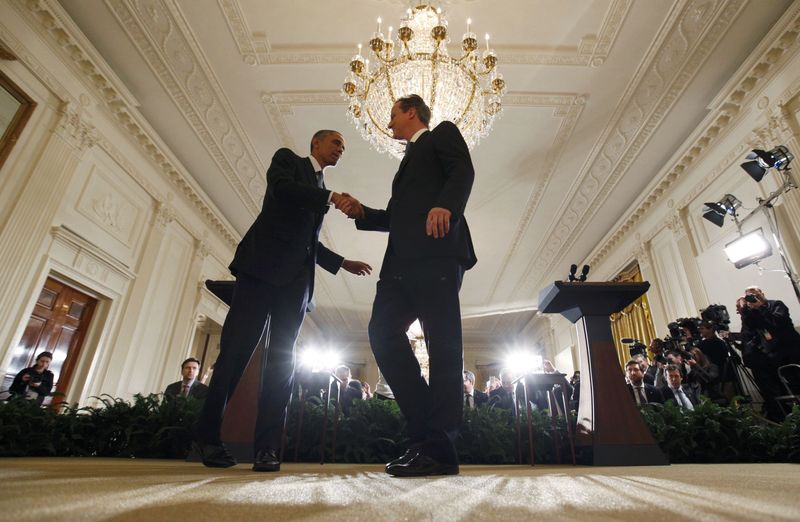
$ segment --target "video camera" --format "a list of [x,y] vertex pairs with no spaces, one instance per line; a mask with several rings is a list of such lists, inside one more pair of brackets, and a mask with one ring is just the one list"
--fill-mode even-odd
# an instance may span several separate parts
[[[702,320],[711,323],[716,331],[729,331],[730,317],[725,305],[716,304],[712,304],[700,311]],[[750,297],[749,293],[745,298]]]
[[627,338],[621,338],[620,342],[625,345],[628,345],[628,349],[631,357],[632,358],[638,355],[642,355],[646,357],[647,348],[639,339]]

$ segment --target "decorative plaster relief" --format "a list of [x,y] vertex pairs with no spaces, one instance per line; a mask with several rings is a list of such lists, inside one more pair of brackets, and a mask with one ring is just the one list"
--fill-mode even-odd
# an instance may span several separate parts
[[[548,48],[534,47],[507,49],[500,47],[496,49],[504,64],[531,65],[600,66],[605,62],[616,40],[633,0],[613,0],[600,23],[598,34],[585,36],[575,46],[569,47]],[[244,13],[238,0],[218,0],[221,11],[244,62],[249,65],[302,64],[320,64],[324,63],[347,64],[353,56],[352,46],[329,46],[324,49],[310,48],[288,51],[279,50],[273,47],[265,35],[254,33],[249,27]],[[408,2],[398,1],[398,12],[408,6]]]
[[[666,192],[686,173],[690,171],[695,159],[701,155],[714,143],[738,122],[741,111],[759,91],[762,85],[767,84],[781,67],[783,60],[797,52],[797,48],[800,41],[800,5],[796,1],[784,16],[784,27],[779,37],[772,39],[771,45],[767,48],[746,73],[742,74],[738,83],[719,104],[705,131],[678,161],[663,174],[661,181],[633,213],[621,224],[607,242],[595,250],[589,262],[592,266],[599,265],[617,246],[625,238],[628,231],[658,202],[660,195]],[[747,139],[736,147],[731,152],[678,206],[680,208],[688,204],[714,180],[724,168],[732,162],[734,157],[740,159],[751,146],[751,139]],[[780,107],[800,89],[800,79],[794,85],[794,89],[779,98],[777,103]]]
[[[28,17],[44,38],[48,38],[53,47],[61,50],[66,63],[70,64],[78,77],[92,80],[86,84],[96,97],[103,102],[120,126],[155,164],[169,182],[181,192],[209,225],[214,230],[232,247],[238,243],[239,236],[207,199],[199,194],[180,165],[175,165],[172,160],[151,137],[149,129],[138,112],[130,96],[120,92],[115,82],[107,76],[105,64],[93,53],[83,47],[84,38],[73,25],[65,22],[70,19],[61,6],[51,0],[32,0],[28,1],[16,0],[12,4],[22,15]],[[72,95],[25,47],[0,21],[0,37],[29,69],[63,101],[77,102]],[[95,136],[99,142],[121,165],[130,164],[103,136]],[[136,180],[155,197],[155,190],[139,176]],[[136,174],[136,169],[126,169],[132,176]]]
[[145,210],[141,208],[121,190],[109,181],[108,177],[99,170],[97,166],[93,166],[76,204],[76,210],[82,215],[90,220],[128,248],[133,250],[137,231],[140,227]]
[[646,60],[620,102],[611,121],[594,150],[571,195],[567,197],[560,218],[552,223],[543,240],[536,249],[540,254],[532,259],[516,287],[515,296],[530,295],[540,286],[542,278],[574,243],[591,220],[592,215],[602,205],[683,91],[701,68],[703,63],[733,22],[745,4],[744,0],[692,0],[683,4],[683,8],[666,22]]

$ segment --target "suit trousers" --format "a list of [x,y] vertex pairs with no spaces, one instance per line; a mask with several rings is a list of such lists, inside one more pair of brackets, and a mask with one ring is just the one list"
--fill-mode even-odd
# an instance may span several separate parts
[[226,405],[231,397],[259,342],[267,334],[265,363],[261,370],[258,401],[258,410],[254,442],[254,451],[269,448],[280,449],[287,406],[293,389],[296,358],[295,343],[306,312],[311,272],[304,269],[294,280],[285,285],[277,286],[243,274],[238,275],[234,289],[231,305],[222,330],[219,355],[216,362],[207,397],[197,425],[197,437],[204,443],[219,443],[222,422]]
[[[453,460],[452,441],[457,434],[463,412],[463,353],[459,293],[464,270],[456,258],[433,258],[408,260],[389,255],[385,260],[374,303],[369,328],[370,343],[378,365],[407,421],[412,442],[441,441],[444,449],[440,459]],[[422,378],[420,364],[412,352],[406,332],[415,319],[419,319],[425,332],[429,361],[429,383]]]

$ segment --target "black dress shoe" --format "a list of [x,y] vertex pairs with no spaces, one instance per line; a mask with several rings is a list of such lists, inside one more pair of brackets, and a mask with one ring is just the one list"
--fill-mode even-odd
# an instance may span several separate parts
[[405,452],[404,454],[397,458],[391,461],[386,464],[387,471],[389,467],[401,464],[404,464],[410,460],[418,454],[421,448],[421,444],[412,444]]
[[421,452],[417,452],[417,454],[405,463],[388,466],[387,464],[386,472],[391,475],[399,477],[415,477],[437,475],[456,475],[460,472],[458,464],[448,464],[440,462]]
[[259,472],[275,472],[280,470],[280,462],[275,449],[268,449],[264,450],[258,450],[252,469]]
[[194,449],[200,456],[204,465],[208,467],[221,468],[225,468],[233,466],[237,464],[236,460],[222,443],[216,444],[209,444],[198,442],[194,442]]

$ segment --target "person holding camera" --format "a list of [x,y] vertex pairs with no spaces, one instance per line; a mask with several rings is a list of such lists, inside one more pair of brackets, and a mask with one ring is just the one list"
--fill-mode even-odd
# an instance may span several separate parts
[[800,334],[795,330],[786,305],[781,300],[767,300],[760,287],[752,286],[745,289],[745,295],[737,299],[736,308],[742,319],[742,357],[744,365],[749,368],[764,400],[764,415],[771,420],[781,422],[785,416],[774,398],[783,394],[776,370],[782,365],[800,362]]
[[48,368],[52,360],[52,352],[42,352],[37,356],[35,365],[21,370],[15,377],[9,391],[11,397],[16,396],[27,397],[36,400],[39,404],[43,403],[44,399],[52,390],[54,378],[53,373]]

